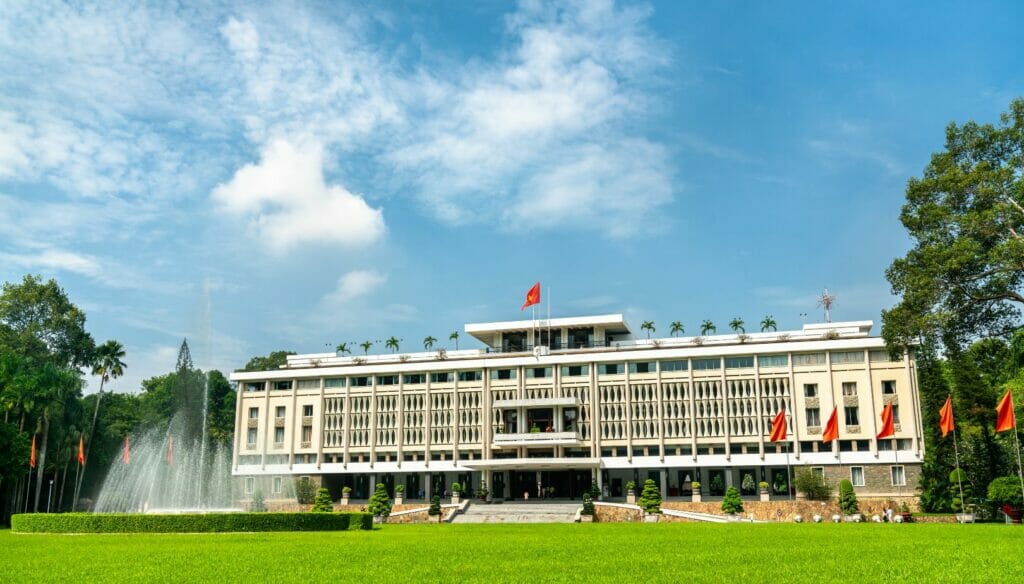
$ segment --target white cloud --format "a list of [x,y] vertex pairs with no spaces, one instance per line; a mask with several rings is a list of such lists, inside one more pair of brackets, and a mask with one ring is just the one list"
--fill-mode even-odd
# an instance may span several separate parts
[[38,252],[21,254],[5,253],[0,253],[0,263],[12,264],[26,269],[57,270],[69,272],[90,277],[97,278],[102,274],[102,268],[100,264],[94,257],[64,250],[56,249],[46,249]]
[[365,296],[386,282],[388,277],[378,272],[371,270],[355,270],[345,274],[339,278],[336,289],[325,296],[322,302],[327,305],[336,307],[341,306],[356,298]]
[[370,207],[363,198],[337,185],[326,185],[323,174],[323,151],[318,142],[310,141],[300,145],[280,138],[270,142],[263,150],[260,163],[247,165],[238,170],[230,181],[215,188],[211,196],[227,212],[248,218],[255,237],[277,251],[285,251],[300,243],[335,243],[347,246],[365,245],[377,241],[384,235],[385,225],[381,210]]

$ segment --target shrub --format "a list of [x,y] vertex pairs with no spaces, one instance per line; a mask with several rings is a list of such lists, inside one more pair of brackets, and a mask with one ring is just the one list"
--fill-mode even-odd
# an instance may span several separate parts
[[342,493],[344,497],[350,497],[352,492],[352,488],[348,486],[344,486],[342,489]]
[[[965,502],[970,501],[973,495],[972,486],[962,469],[954,469],[949,476],[949,487],[951,495],[951,507],[954,512],[963,512],[965,507]],[[961,500],[961,483],[963,491],[963,500]]]
[[250,504],[250,512],[265,512],[266,510],[264,497],[261,490],[255,490],[252,500]]
[[428,516],[438,516],[438,520],[440,523],[442,510],[441,505],[441,501],[440,496],[436,495],[432,495],[431,502],[428,511]]
[[699,492],[701,485],[702,484],[698,481],[692,481],[691,483],[691,487],[694,492]]
[[404,485],[399,484],[401,485],[396,485],[394,489],[396,496],[400,496],[404,494],[405,489]]
[[732,514],[742,512],[743,510],[743,503],[739,492],[735,487],[731,486],[726,490],[721,506],[721,510],[726,513]]
[[769,486],[769,483],[765,481],[761,481],[759,484],[759,488],[762,490],[767,490]]
[[859,504],[851,481],[847,479],[842,479],[839,484],[839,506],[845,515],[853,515],[859,513]]
[[20,514],[12,517],[12,531],[26,533],[202,533],[225,532],[305,531],[334,531],[372,529],[372,516],[366,513],[245,513],[173,514],[120,514],[64,513],[60,514]]
[[661,513],[660,506],[662,498],[659,488],[653,479],[647,479],[644,484],[644,488],[638,501],[638,505],[647,513]]
[[755,483],[752,474],[745,474],[741,482],[741,488],[744,492],[749,493],[753,493],[755,488]]
[[637,484],[633,481],[631,480],[626,483],[626,490],[629,491],[634,491]]
[[318,490],[311,512],[326,512],[328,513],[333,511],[333,502],[329,493],[328,489],[322,487]]
[[315,485],[309,477],[303,477],[295,482],[295,488],[297,503],[305,505],[313,503],[315,497],[316,489]]
[[723,477],[721,473],[717,473],[712,476],[710,484],[710,493],[713,495],[717,495],[722,494],[725,487]]
[[797,491],[805,494],[808,499],[813,500],[827,500],[831,498],[832,489],[831,485],[826,482],[822,476],[808,469],[801,469],[796,475],[794,482]]
[[489,492],[486,486],[486,482],[483,480],[481,480],[479,488],[477,489],[477,493],[478,498],[482,501],[486,500],[487,496]]
[[374,494],[370,498],[367,510],[373,515],[378,516],[386,517],[390,514],[392,507],[392,503],[383,483],[377,483]]
[[601,490],[598,486],[596,482],[592,482],[587,492],[590,496],[592,500],[600,498],[601,494]]
[[459,482],[454,482],[451,487],[451,491],[456,494],[461,494],[463,491],[463,489]]
[[595,511],[593,501],[591,496],[588,492],[583,495],[583,502],[581,514],[586,515],[593,516]]
[[997,506],[1008,505],[1014,509],[1020,509],[1024,508],[1024,498],[1022,494],[1019,477],[1015,476],[1004,476],[995,479],[988,485],[988,498],[990,502]]

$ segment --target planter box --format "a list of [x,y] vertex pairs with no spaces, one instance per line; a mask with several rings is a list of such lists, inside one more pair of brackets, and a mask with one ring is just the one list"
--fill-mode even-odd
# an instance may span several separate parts
[[657,513],[644,513],[643,522],[646,523],[657,523],[659,520],[661,515]]
[[594,517],[591,515],[581,515],[580,518],[580,522],[583,523],[591,523],[594,521]]
[[770,500],[770,496],[768,491],[763,489],[760,493],[760,501],[763,502],[769,502]]
[[627,495],[626,500],[627,504],[631,504],[632,505],[636,504],[636,497],[635,493],[631,492],[628,492]]
[[972,513],[962,513],[960,514],[956,514],[955,516],[958,523],[975,523],[975,515]]
[[701,494],[698,492],[694,492],[692,496],[692,502],[698,503],[702,501]]
[[349,498],[348,496],[344,496],[341,498],[341,502],[340,504],[344,506],[349,504]]
[[397,505],[402,505],[403,503],[404,498],[403,498],[402,494],[396,494],[394,500],[394,504]]
[[452,504],[459,504],[460,502],[460,495],[458,494],[453,494],[451,500]]

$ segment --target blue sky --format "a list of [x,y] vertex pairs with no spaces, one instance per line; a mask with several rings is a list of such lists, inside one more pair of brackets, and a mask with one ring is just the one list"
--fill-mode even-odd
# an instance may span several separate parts
[[813,297],[826,286],[838,296],[834,319],[877,319],[892,302],[883,270],[910,245],[897,219],[905,184],[942,145],[946,123],[971,119],[993,122],[1024,89],[1024,50],[1018,34],[1024,13],[1021,3],[625,2],[439,2],[329,2],[267,7],[245,3],[206,4],[202,9],[164,6],[81,8],[35,2],[9,2],[0,16],[0,279],[17,280],[28,271],[56,277],[87,314],[93,336],[125,343],[129,375],[111,385],[117,391],[135,391],[141,379],[170,370],[179,340],[188,335],[201,365],[229,370],[277,348],[313,353],[338,343],[399,337],[404,349],[417,349],[427,334],[443,339],[467,322],[517,318],[525,292],[536,279],[552,290],[554,316],[622,312],[634,323],[653,319],[662,333],[677,318],[692,332],[707,318],[724,327],[736,315],[751,325],[771,313],[783,329],[821,318]]

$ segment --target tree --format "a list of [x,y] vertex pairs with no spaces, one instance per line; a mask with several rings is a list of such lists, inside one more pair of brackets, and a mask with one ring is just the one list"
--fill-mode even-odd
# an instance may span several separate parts
[[[949,487],[951,502],[951,510],[958,513],[964,512],[967,508],[967,506],[973,498],[973,488],[964,472],[959,468],[953,470],[949,475]],[[961,484],[962,486],[962,498],[961,495]]]
[[384,483],[377,483],[375,489],[374,493],[369,500],[367,510],[375,516],[387,517],[390,513],[392,508],[392,503],[385,486]]
[[735,333],[740,334],[745,334],[744,322],[741,318],[737,317],[730,321],[729,326]]
[[761,322],[761,332],[766,332],[770,330],[773,332],[777,332],[777,324],[775,320],[772,315],[767,315]]
[[656,331],[653,321],[643,321],[641,325],[641,330],[647,331],[647,338],[650,339],[652,333]]
[[75,486],[73,502],[77,503],[80,493],[81,485],[87,468],[92,449],[93,437],[103,395],[103,389],[106,382],[119,377],[123,375],[126,365],[122,359],[126,356],[123,346],[115,340],[108,340],[96,348],[91,374],[100,376],[100,386],[98,391],[88,435],[85,463],[80,470]]
[[730,486],[726,491],[721,504],[721,509],[724,513],[733,514],[743,512],[744,509],[742,499],[738,490],[734,486]]
[[440,496],[436,495],[432,495],[431,502],[428,511],[428,516],[438,516],[438,521],[440,524],[442,512]]
[[327,488],[321,487],[317,492],[311,512],[333,512],[333,501]]
[[459,331],[452,331],[450,335],[449,334],[449,339],[450,341],[454,341],[455,345],[455,349],[458,350]]
[[302,505],[314,503],[316,488],[310,477],[302,477],[295,482],[295,490],[297,503]]
[[944,151],[933,154],[921,177],[909,179],[900,219],[913,241],[913,247],[887,269],[886,275],[900,301],[882,314],[884,337],[891,350],[911,346],[921,337],[937,337],[949,348],[979,337],[1001,336],[1020,322],[1020,309],[1024,302],[1020,287],[1024,281],[1024,185],[1024,97],[1012,100],[1009,111],[1001,116],[999,125],[968,123],[947,125]]
[[681,322],[677,320],[678,321],[673,321],[670,325],[670,333],[672,336],[676,336],[679,334],[685,334],[684,326]]
[[643,490],[637,502],[638,505],[647,513],[661,513],[660,506],[662,501],[662,497],[659,488],[653,479],[647,479],[644,484]]
[[[297,354],[293,351],[280,350],[271,352],[268,356],[255,356],[250,359],[241,371],[266,371],[277,370],[287,363],[287,356]],[[186,368],[192,369],[191,365]]]
[[794,483],[797,491],[804,493],[809,500],[827,500],[831,498],[832,487],[825,481],[824,477],[813,471],[805,468],[798,471],[795,476]]
[[253,497],[250,506],[250,512],[266,512],[265,500],[261,490],[256,490],[253,495]]
[[839,506],[844,515],[853,515],[859,513],[859,506],[856,494],[853,487],[852,482],[848,479],[842,479],[839,484]]
[[348,342],[340,342],[336,347],[336,352],[342,355],[350,354],[351,352]]
[[425,350],[430,351],[437,341],[437,339],[431,336],[424,337],[423,345]]
[[395,352],[399,350],[399,341],[396,337],[392,336],[385,342],[385,346]]
[[591,494],[588,492],[583,494],[582,502],[583,501],[581,513],[583,515],[587,515],[592,516],[595,514],[595,510]]
[[701,325],[701,336],[706,336],[710,333],[714,333],[717,332],[717,329],[713,323],[709,320],[704,320]]
[[5,283],[0,291],[0,324],[5,327],[5,344],[23,356],[42,362],[51,362],[60,367],[73,368],[91,365],[95,342],[85,329],[85,314],[71,302],[62,288],[52,279],[44,283],[39,276],[26,275],[20,284]]
[[41,417],[38,430],[41,435],[41,441],[36,472],[36,489],[33,510],[38,513],[44,469],[46,469],[46,460],[52,420],[58,417],[69,401],[76,400],[80,396],[82,381],[77,370],[58,367],[51,363],[47,363],[37,374],[36,381],[42,400]]
[[362,343],[360,343],[360,347],[364,350],[364,355],[368,355],[368,351],[372,347],[374,343],[371,341],[367,340]]
[[1022,491],[1019,476],[1003,476],[995,479],[988,485],[987,493],[989,502],[998,507],[1005,505],[1019,511],[1024,509],[1024,497],[1022,497]]
[[208,397],[207,434],[212,439],[226,445],[230,445],[234,433],[236,400],[236,391],[229,380],[219,370],[210,370],[206,377]]

